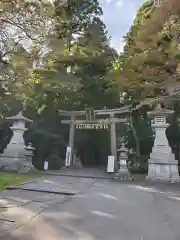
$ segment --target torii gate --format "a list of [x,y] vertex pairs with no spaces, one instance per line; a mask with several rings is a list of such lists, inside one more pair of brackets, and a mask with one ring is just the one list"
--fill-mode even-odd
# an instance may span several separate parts
[[[69,124],[70,126],[69,137],[69,141],[68,146],[71,147],[71,150],[73,154],[74,143],[75,129],[108,129],[109,125],[110,127],[110,133],[111,151],[111,155],[115,157],[115,160],[117,160],[116,136],[116,124],[119,123],[125,123],[129,122],[127,117],[123,118],[115,117],[115,115],[127,114],[130,112],[131,106],[132,105],[129,105],[124,107],[112,109],[95,110],[91,109],[90,108],[83,111],[72,111],[58,110],[61,116],[64,116],[72,118],[68,120],[61,120],[62,125],[63,124]],[[94,118],[97,116],[106,116],[106,118],[101,118],[103,119]],[[83,115],[87,118],[83,120],[81,119],[77,119],[77,117],[82,117]],[[71,156],[70,162],[72,163],[72,153]]]

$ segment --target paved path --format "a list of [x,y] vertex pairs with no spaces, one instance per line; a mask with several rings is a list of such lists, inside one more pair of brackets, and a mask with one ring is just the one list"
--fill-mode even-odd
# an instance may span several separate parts
[[47,176],[43,178],[19,185],[12,185],[7,187],[6,189],[13,190],[15,189],[20,190],[36,191],[50,193],[60,194],[69,195],[73,195],[78,194],[82,191],[88,186],[92,183],[92,180],[87,178],[73,178],[68,176],[64,176],[54,177]]
[[113,174],[109,173],[107,173],[107,169],[104,167],[105,168],[100,167],[92,168],[81,168],[83,169],[70,168],[64,167],[66,168],[62,168],[59,170],[49,170],[45,172],[43,171],[41,172],[48,175],[65,176],[77,177],[88,178],[93,178],[104,179],[108,179],[113,178]]
[[[158,186],[147,184],[133,184],[115,182],[111,180],[74,178],[58,176],[50,176],[43,180],[39,181],[37,185],[30,183],[32,188],[41,190],[40,183],[45,190],[50,181],[53,189],[59,189],[56,194],[19,190],[5,191],[1,193],[0,202],[0,239],[5,240],[75,240],[172,240],[180,240],[180,187],[171,187],[167,185],[159,184]],[[74,190],[76,194],[67,196],[61,194],[61,186],[64,191]],[[1,207],[6,206],[6,209]]]

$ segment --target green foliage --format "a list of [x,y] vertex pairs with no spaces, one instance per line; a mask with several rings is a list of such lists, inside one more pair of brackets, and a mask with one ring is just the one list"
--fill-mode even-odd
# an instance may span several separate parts
[[[143,100],[147,98],[153,98],[161,95],[168,91],[168,87],[174,83],[173,75],[175,74],[178,68],[179,54],[179,50],[177,38],[177,34],[179,31],[179,20],[177,20],[178,14],[174,15],[174,7],[173,9],[167,4],[157,8],[151,3],[148,0],[139,10],[132,26],[125,37],[125,43],[124,52],[120,55],[119,60],[118,69],[116,63],[116,69],[110,71],[109,75],[115,84],[123,91],[132,89],[132,91],[136,90],[140,93],[139,100]],[[175,83],[177,86],[179,80],[177,77]],[[167,82],[166,86],[162,86],[164,82]]]
[[[75,110],[80,110],[86,107],[101,108],[107,107],[114,108],[122,104],[133,103],[134,108],[143,99],[156,97],[166,93],[162,83],[168,78],[168,84],[173,84],[172,75],[178,70],[179,54],[177,38],[180,26],[178,18],[178,4],[176,8],[168,6],[157,9],[148,1],[140,8],[132,26],[124,38],[125,42],[124,52],[119,55],[110,46],[105,25],[100,19],[102,11],[97,0],[69,0],[64,4],[57,0],[54,4],[41,1],[27,4],[23,1],[2,1],[0,38],[0,76],[0,106],[1,120],[0,131],[3,131],[4,117],[9,114],[15,114],[23,107],[25,115],[34,120],[29,132],[25,134],[26,142],[32,141],[36,151],[33,161],[37,168],[42,168],[45,159],[49,159],[51,168],[59,168],[64,160],[64,154],[68,136],[68,129],[60,124],[61,118],[58,113],[58,109]],[[142,153],[149,153],[152,143],[152,136],[146,114],[147,109],[142,112],[135,110],[132,114],[132,130],[123,129],[129,140],[129,146]],[[18,37],[9,35],[8,28],[18,33]],[[1,151],[9,140],[3,137]],[[119,104],[119,92],[122,97]],[[7,131],[6,127],[2,135]],[[7,133],[8,138],[11,134]]]
[[96,0],[68,0],[66,4],[62,5],[62,2],[57,0],[54,4],[55,6],[55,12],[56,30],[55,30],[57,37],[61,39],[64,38],[66,39],[66,43],[70,44],[73,37],[72,33],[73,34],[81,34],[81,32],[86,30],[89,24],[90,22],[91,24],[92,19],[96,19],[96,16],[98,16],[102,15],[102,10],[99,5],[99,2]]
[[[168,95],[171,89],[171,94],[174,94],[174,88],[179,85],[178,65],[179,63],[179,42],[177,38],[179,31],[179,27],[180,3],[176,0],[172,0],[157,8],[153,4],[153,2],[148,1],[141,6],[129,31],[124,38],[125,44],[124,50],[117,59],[113,62],[113,68],[108,71],[107,78],[112,80],[112,86],[119,89],[119,91],[127,95],[122,97],[122,102],[132,102],[135,110],[132,114],[132,121],[131,123],[132,131],[129,131],[129,143],[136,151],[138,159],[140,153],[150,152],[152,144],[152,135],[148,124],[147,117],[140,118],[142,115],[137,108],[141,110],[143,105],[151,105]],[[139,105],[138,103],[142,101]]]
[[[114,49],[109,47],[109,40],[103,23],[99,17],[102,13],[102,9],[99,6],[98,1],[93,1],[71,1],[67,5],[59,6],[60,1],[55,1],[54,7],[50,14],[42,13],[39,7],[43,5],[36,5],[35,15],[40,16],[42,21],[51,20],[55,22],[48,33],[43,31],[43,37],[40,42],[35,41],[30,48],[26,48],[20,43],[17,44],[11,53],[8,62],[8,66],[12,71],[14,79],[10,87],[11,97],[23,103],[24,109],[24,113],[34,121],[29,131],[25,135],[26,142],[32,141],[36,149],[35,156],[33,162],[37,168],[42,168],[45,159],[49,160],[51,168],[59,168],[64,160],[64,152],[67,145],[68,129],[60,125],[60,117],[57,111],[59,109],[81,109],[87,106],[97,108],[101,108],[107,106],[112,106],[119,100],[113,89],[109,89],[109,82],[105,77],[108,68],[112,66],[113,59],[118,56]],[[33,37],[33,32],[29,31]],[[66,71],[68,67],[71,71]],[[77,34],[76,39],[74,34]]]
[[117,96],[113,95],[109,88],[109,81],[105,78],[108,68],[112,66],[112,62],[117,55],[117,54],[113,49],[109,47],[109,39],[107,38],[106,31],[105,27],[101,20],[96,18],[94,22],[94,19],[89,25],[83,36],[80,36],[72,48],[72,56],[83,56],[86,60],[76,62],[72,70],[77,78],[79,78],[81,86],[77,92],[77,96],[80,101],[80,108],[84,108],[86,106],[97,108],[103,108],[101,107],[109,106],[116,103],[117,100]]
[[25,174],[9,173],[2,173],[1,171],[0,178],[0,190],[3,190],[6,186],[14,184],[19,184],[29,180],[36,179],[40,176],[37,174]]

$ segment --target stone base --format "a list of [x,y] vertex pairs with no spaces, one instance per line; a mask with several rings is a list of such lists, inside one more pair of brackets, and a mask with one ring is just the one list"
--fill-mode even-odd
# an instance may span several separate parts
[[146,179],[154,181],[160,181],[164,182],[175,183],[180,182],[179,171],[178,173],[178,168],[177,164],[172,164],[168,163],[164,164],[160,163],[152,163],[150,159],[149,162],[148,171],[148,175]]
[[23,173],[34,172],[36,171],[33,165],[31,164],[26,164],[26,163],[25,159],[23,164],[22,161],[14,161],[16,162],[4,161],[2,162],[0,158],[1,165],[0,163],[0,171],[7,172],[14,172]]
[[157,182],[172,183],[180,183],[180,178],[175,178],[177,179],[173,178],[165,178],[161,177],[151,178],[147,176],[146,179],[147,180],[154,181],[152,182]]
[[25,156],[27,152],[23,149],[19,149],[19,151],[16,150],[18,149],[13,148],[15,149],[6,149],[0,156],[0,171],[12,172],[26,173],[32,171],[33,171],[34,168],[31,162],[32,161],[27,160],[27,157]]
[[72,168],[77,169],[82,169],[83,167],[82,163],[81,163],[80,159],[77,158],[73,164],[72,163]]
[[31,173],[36,173],[37,171],[34,167],[33,165],[28,165],[30,166],[21,166],[23,167],[19,168],[18,173],[28,173],[33,172]]
[[116,174],[115,173],[114,180],[129,181],[133,181],[133,177],[130,172],[129,172],[127,168],[125,169],[120,168]]
[[168,152],[166,148],[165,149],[161,149],[162,152],[153,152],[150,154],[150,158],[148,162],[150,163],[154,163],[157,164],[155,163],[165,164],[163,163],[170,164],[175,164],[179,161],[175,160],[175,156],[172,152]]

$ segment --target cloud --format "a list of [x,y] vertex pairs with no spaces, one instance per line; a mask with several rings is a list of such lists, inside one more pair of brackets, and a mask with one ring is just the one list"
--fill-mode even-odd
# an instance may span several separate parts
[[103,3],[106,4],[112,4],[116,6],[121,7],[123,5],[123,1],[125,0],[106,0],[102,1],[104,0],[99,1],[103,4]]
[[115,5],[119,7],[122,7],[123,5],[123,0],[116,0]]
[[122,38],[128,31],[132,23],[138,9],[146,0],[99,0],[101,5],[103,9],[104,15],[102,16],[102,20],[103,20],[107,27],[108,32],[111,37],[111,45],[119,51],[122,51],[124,43]]

